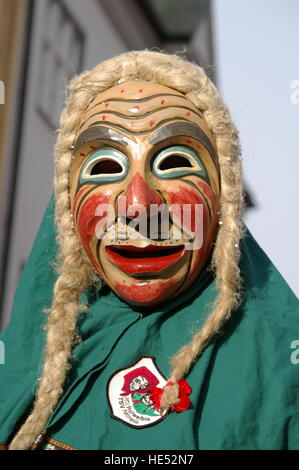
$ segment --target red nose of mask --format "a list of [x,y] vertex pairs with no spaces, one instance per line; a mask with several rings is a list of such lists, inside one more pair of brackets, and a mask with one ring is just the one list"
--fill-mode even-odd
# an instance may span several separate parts
[[149,211],[151,203],[158,205],[163,204],[163,199],[157,191],[150,189],[150,188],[142,176],[137,172],[132,179],[124,193],[120,197],[125,198],[125,202],[126,210],[130,207],[138,207],[138,212]]

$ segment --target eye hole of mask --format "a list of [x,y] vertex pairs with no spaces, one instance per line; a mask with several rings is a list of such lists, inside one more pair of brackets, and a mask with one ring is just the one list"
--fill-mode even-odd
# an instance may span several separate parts
[[80,172],[80,182],[81,184],[93,182],[115,182],[124,178],[128,172],[129,164],[127,156],[115,149],[109,148],[101,148],[90,155],[83,165]]
[[206,177],[206,171],[201,159],[197,152],[188,146],[178,145],[168,147],[156,154],[152,160],[152,172],[159,178],[179,178],[184,176],[193,174],[202,177]]
[[94,175],[109,174],[118,174],[122,172],[123,170],[122,166],[116,161],[111,159],[102,159],[94,164],[94,165],[90,170],[90,176]]
[[162,171],[170,169],[181,168],[185,168],[187,167],[192,168],[193,166],[189,159],[181,155],[173,154],[163,159],[161,163],[159,164],[158,169]]

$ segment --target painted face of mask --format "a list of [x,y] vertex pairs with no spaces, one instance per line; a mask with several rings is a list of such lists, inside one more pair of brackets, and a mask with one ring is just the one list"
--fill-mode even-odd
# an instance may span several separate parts
[[75,229],[88,256],[102,279],[119,296],[132,305],[148,307],[157,305],[175,297],[187,289],[194,281],[207,262],[216,233],[220,191],[217,155],[214,139],[201,112],[183,94],[162,85],[137,80],[112,87],[99,95],[89,106],[82,120],[75,144],[73,161],[70,174],[71,204]]

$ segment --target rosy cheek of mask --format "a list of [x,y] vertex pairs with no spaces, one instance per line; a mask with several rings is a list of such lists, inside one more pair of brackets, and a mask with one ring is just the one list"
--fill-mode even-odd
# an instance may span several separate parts
[[76,215],[77,209],[81,200],[85,193],[86,193],[94,187],[94,185],[91,185],[87,184],[80,188],[74,199],[73,208],[73,215],[75,219],[76,217]]
[[111,198],[100,192],[97,192],[86,199],[83,203],[80,209],[79,213],[77,226],[81,241],[85,250],[92,262],[101,274],[102,270],[97,260],[94,256],[90,247],[93,236],[96,236],[96,231],[101,223],[102,222],[106,223],[107,217],[107,212],[103,211],[101,215],[97,215],[97,209],[105,204],[109,204]]
[[200,189],[205,195],[210,202],[211,203],[212,211],[212,216],[216,221],[217,217],[219,208],[219,198],[217,198],[215,194],[208,184],[204,181],[203,182],[202,180],[197,182],[197,185]]
[[[191,211],[190,218],[186,218],[184,228],[188,230],[193,232],[201,226],[203,222],[204,229],[208,227],[209,219],[209,214],[206,205],[203,200],[198,193],[190,189],[186,188],[182,186],[178,186],[180,187],[174,191],[164,191],[167,197],[168,205],[174,205],[174,215],[181,221],[183,210],[183,206],[186,205],[190,206]],[[202,205],[203,209],[203,220],[202,222],[200,212],[195,209],[195,204]],[[179,206],[179,208],[175,209],[175,205]]]
[[[210,237],[211,223],[209,213],[205,203],[198,193],[191,189],[179,186],[179,191],[172,192],[170,191],[164,191],[167,195],[170,204],[177,204],[182,206],[184,204],[191,204],[191,224],[186,228],[194,232],[195,228],[199,227],[203,224],[204,233],[203,234],[203,246],[198,250],[194,254],[188,282],[189,286],[193,281],[193,277],[198,271],[203,260],[205,260],[207,255],[207,250],[209,246],[209,241],[206,237]],[[212,206],[212,217],[217,213],[218,207],[217,199],[214,193],[204,180],[196,183],[200,189],[210,202]],[[196,220],[196,214],[194,206],[196,204],[203,204],[203,220]],[[180,221],[181,216],[178,212],[176,215]]]

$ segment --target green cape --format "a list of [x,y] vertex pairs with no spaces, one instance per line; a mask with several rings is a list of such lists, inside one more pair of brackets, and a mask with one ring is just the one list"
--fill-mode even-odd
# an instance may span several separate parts
[[[111,417],[105,389],[110,378],[117,370],[128,367],[142,356],[153,356],[161,372],[167,377],[170,371],[169,358],[191,339],[192,333],[202,325],[207,315],[209,306],[216,296],[215,282],[210,272],[204,272],[188,292],[148,315],[142,317],[139,310],[127,305],[105,286],[98,294],[91,289],[85,295],[90,307],[89,312],[81,314],[77,324],[83,341],[74,350],[73,366],[69,375],[66,389],[46,427],[47,435],[56,441],[77,449],[178,449],[299,449],[299,365],[291,345],[294,340],[299,340],[299,315],[298,300],[265,254],[248,231],[241,243],[241,266],[246,294],[244,303],[225,325],[223,333],[215,338],[198,360],[186,378],[192,388],[191,407],[182,413],[172,412],[162,421],[150,427],[135,429]],[[18,287],[10,323],[0,338],[5,346],[5,364],[0,365],[0,444],[6,446],[30,410],[41,368],[45,336],[43,326],[47,319],[43,309],[50,306],[56,275],[52,267],[56,251],[54,221],[54,204],[53,199],[46,212]]]

